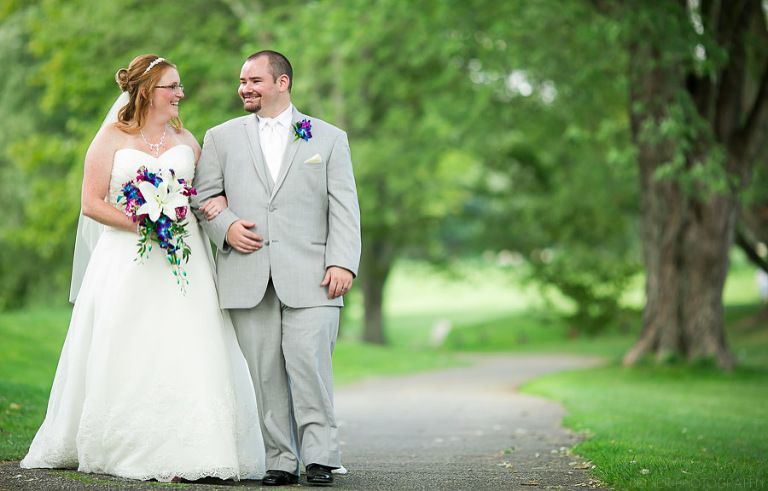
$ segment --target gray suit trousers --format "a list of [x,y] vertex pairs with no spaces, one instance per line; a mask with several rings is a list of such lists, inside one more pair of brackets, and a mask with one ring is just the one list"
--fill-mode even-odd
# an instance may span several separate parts
[[281,470],[299,475],[300,463],[295,452],[294,441],[298,448],[298,456],[305,465],[315,463],[331,467],[340,467],[340,439],[333,406],[332,356],[338,332],[340,307],[326,306],[306,308],[290,308],[280,301],[270,280],[263,300],[251,309],[229,309],[241,349],[247,361],[255,387],[261,426],[265,448],[267,470]]

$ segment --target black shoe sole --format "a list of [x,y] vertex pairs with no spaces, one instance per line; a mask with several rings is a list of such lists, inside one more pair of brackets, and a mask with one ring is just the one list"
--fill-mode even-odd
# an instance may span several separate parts
[[264,479],[262,479],[261,484],[264,486],[283,486],[290,485],[298,483],[298,476],[280,476],[279,481],[281,482],[264,482]]
[[333,481],[327,482],[328,481],[318,482],[309,481],[308,479],[307,483],[308,485],[315,486],[320,486],[324,487],[331,486],[333,485]]
[[285,486],[294,484],[298,484],[298,480],[286,480],[285,482],[275,483],[266,483],[262,481],[261,485],[266,486]]

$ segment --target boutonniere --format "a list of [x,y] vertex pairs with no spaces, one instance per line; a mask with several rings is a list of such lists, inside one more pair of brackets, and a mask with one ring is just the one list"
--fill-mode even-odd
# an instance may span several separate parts
[[295,133],[295,137],[293,141],[300,139],[307,141],[312,137],[311,130],[311,124],[309,120],[305,119],[295,123],[294,128]]

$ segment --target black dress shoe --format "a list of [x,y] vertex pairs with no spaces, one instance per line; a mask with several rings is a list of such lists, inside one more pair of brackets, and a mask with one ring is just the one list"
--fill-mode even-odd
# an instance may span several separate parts
[[262,480],[262,485],[269,486],[281,486],[291,484],[296,484],[298,481],[298,476],[285,471],[277,470],[268,470]]
[[309,484],[322,486],[331,485],[333,482],[332,468],[318,464],[310,464],[306,466],[307,474],[307,481]]

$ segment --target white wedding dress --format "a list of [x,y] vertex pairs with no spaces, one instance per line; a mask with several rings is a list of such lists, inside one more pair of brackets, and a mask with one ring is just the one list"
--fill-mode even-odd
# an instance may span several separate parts
[[[224,479],[259,479],[264,472],[264,452],[251,380],[228,316],[219,309],[209,250],[193,213],[187,214],[189,236],[185,239],[192,251],[189,262],[184,265],[189,280],[183,295],[163,251],[156,243],[142,263],[136,262],[138,234],[107,227],[94,249],[78,295],[52,387],[46,417],[21,465],[25,468],[78,468],[81,472],[104,473],[133,479],[167,481],[177,477],[193,480],[208,476]],[[108,201],[120,210],[125,209],[115,202],[123,184],[135,178],[138,168],[144,164],[149,170],[174,169],[177,177],[192,182],[195,170],[193,149],[179,144],[157,158],[136,149],[121,149],[115,153]]]

